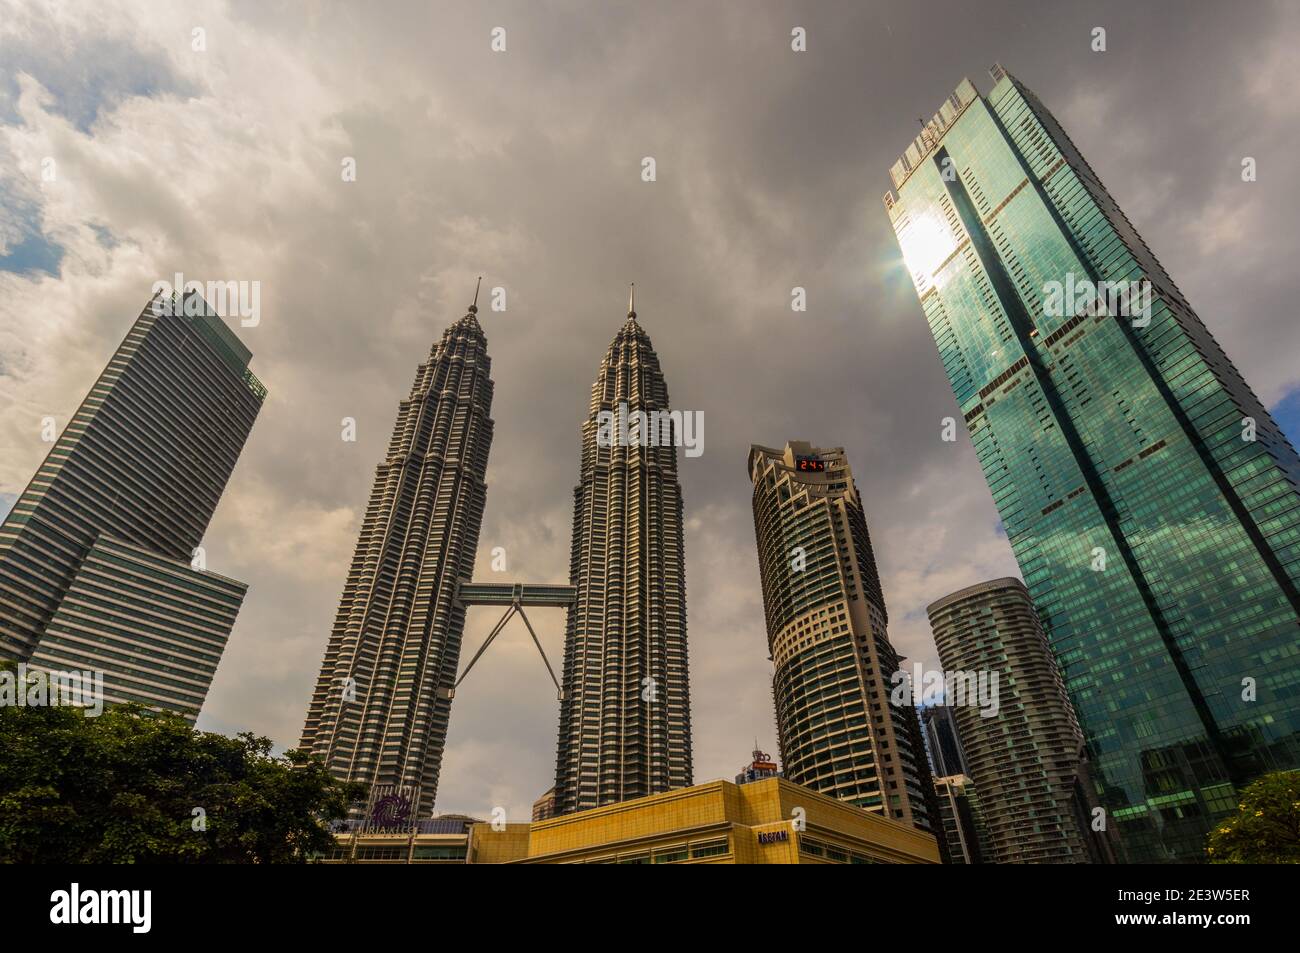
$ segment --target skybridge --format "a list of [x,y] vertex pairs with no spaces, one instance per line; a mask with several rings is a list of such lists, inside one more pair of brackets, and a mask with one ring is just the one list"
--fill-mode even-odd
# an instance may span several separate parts
[[458,605],[467,608],[471,606],[505,606],[505,612],[458,678],[452,689],[443,692],[444,698],[454,698],[455,691],[500,632],[516,614],[522,618],[555,686],[559,700],[563,701],[565,696],[551,665],[523,607],[569,608],[576,601],[576,587],[569,585],[506,583],[474,583],[463,580],[458,585],[455,600]]

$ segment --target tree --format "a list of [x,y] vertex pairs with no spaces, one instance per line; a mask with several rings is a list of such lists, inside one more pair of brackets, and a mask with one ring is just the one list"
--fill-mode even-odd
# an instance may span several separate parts
[[1238,814],[1216,825],[1207,841],[1207,856],[1212,863],[1300,863],[1300,771],[1270,772],[1244,788]]
[[122,704],[90,718],[79,708],[0,706],[0,862],[101,863],[300,863],[334,844],[321,819],[344,816],[349,801],[362,797],[361,785],[340,783],[329,775],[321,762],[295,750],[273,758],[271,740],[245,732],[233,738],[195,730],[180,716]]

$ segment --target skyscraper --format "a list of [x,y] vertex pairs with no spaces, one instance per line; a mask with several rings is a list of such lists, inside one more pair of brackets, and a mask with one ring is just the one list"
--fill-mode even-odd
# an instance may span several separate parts
[[556,776],[557,813],[562,814],[692,785],[692,759],[686,626],[682,497],[677,475],[677,442],[681,425],[680,415],[670,416],[668,393],[659,360],[630,300],[627,319],[608,348],[591,392],[590,413],[583,425],[579,484],[575,487],[570,579],[577,592],[567,623]]
[[773,690],[782,763],[787,780],[926,830],[934,830],[933,790],[915,708],[895,703],[889,686],[902,661],[888,640],[886,609],[861,501],[843,449],[817,449],[804,442],[789,442],[782,451],[753,445],[748,458],[759,563],[770,655],[775,667]]
[[471,580],[486,495],[485,477],[493,429],[490,413],[493,390],[486,339],[472,304],[465,316],[445,331],[417,372],[409,396],[401,402],[385,459],[379,463],[354,555],[304,727],[301,747],[321,757],[335,777],[371,785],[368,820],[386,827],[432,816],[463,632],[465,608],[456,598],[459,582]]
[[531,816],[533,821],[545,820],[555,816],[555,789],[552,787],[533,803]]
[[970,778],[963,775],[934,777],[942,832],[946,848],[945,863],[959,865],[977,864],[990,862],[984,855],[987,834],[976,789]]
[[1042,615],[1091,751],[1104,805],[1129,862],[1202,858],[1205,834],[1215,819],[1235,810],[1237,788],[1264,770],[1300,767],[1300,707],[1294,703],[1300,663],[1295,650],[1300,607],[1300,458],[1055,119],[1030,91],[998,66],[987,98],[965,80],[890,171],[895,189],[884,200],[933,337],[1029,590]]
[[968,773],[958,737],[951,707],[947,705],[932,705],[921,710],[920,715],[924,737],[933,773],[936,777],[962,775]]
[[131,701],[197,718],[243,599],[246,585],[197,568],[206,564],[199,545],[267,392],[247,367],[251,353],[197,293],[180,298],[155,295],[145,307],[0,528],[0,656],[50,670],[103,671],[105,701]]
[[927,610],[944,673],[997,674],[996,708],[991,699],[949,699],[970,776],[978,790],[988,835],[983,845],[993,863],[1089,862],[1086,838],[1078,827],[1073,802],[1083,740],[1062,680],[1026,589],[1017,578],[1002,578],[964,589],[929,605]]

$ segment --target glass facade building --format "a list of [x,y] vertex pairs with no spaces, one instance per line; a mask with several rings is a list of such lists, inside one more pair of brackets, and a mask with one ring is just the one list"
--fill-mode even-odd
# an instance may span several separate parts
[[924,739],[933,775],[937,777],[963,775],[967,774],[967,767],[958,737],[952,708],[946,705],[934,705],[921,710],[920,715]]
[[1056,120],[1029,90],[998,66],[987,98],[964,80],[891,170],[894,189],[884,201],[941,358],[1024,578],[1058,658],[1091,754],[1098,793],[1129,862],[1203,859],[1205,835],[1214,820],[1236,809],[1236,789],[1265,770],[1300,768],[1300,458]]
[[200,296],[190,291],[182,298],[153,297],[143,310],[0,528],[0,656],[44,668],[103,671],[106,700],[131,700],[197,717],[243,597],[244,585],[200,570],[200,543],[267,393],[247,366],[252,354]]

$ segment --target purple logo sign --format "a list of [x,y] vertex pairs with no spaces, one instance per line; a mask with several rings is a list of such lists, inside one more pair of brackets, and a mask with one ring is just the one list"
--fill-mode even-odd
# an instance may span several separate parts
[[371,815],[371,823],[377,827],[396,827],[404,824],[410,819],[411,805],[410,799],[400,794],[387,794],[375,802]]

